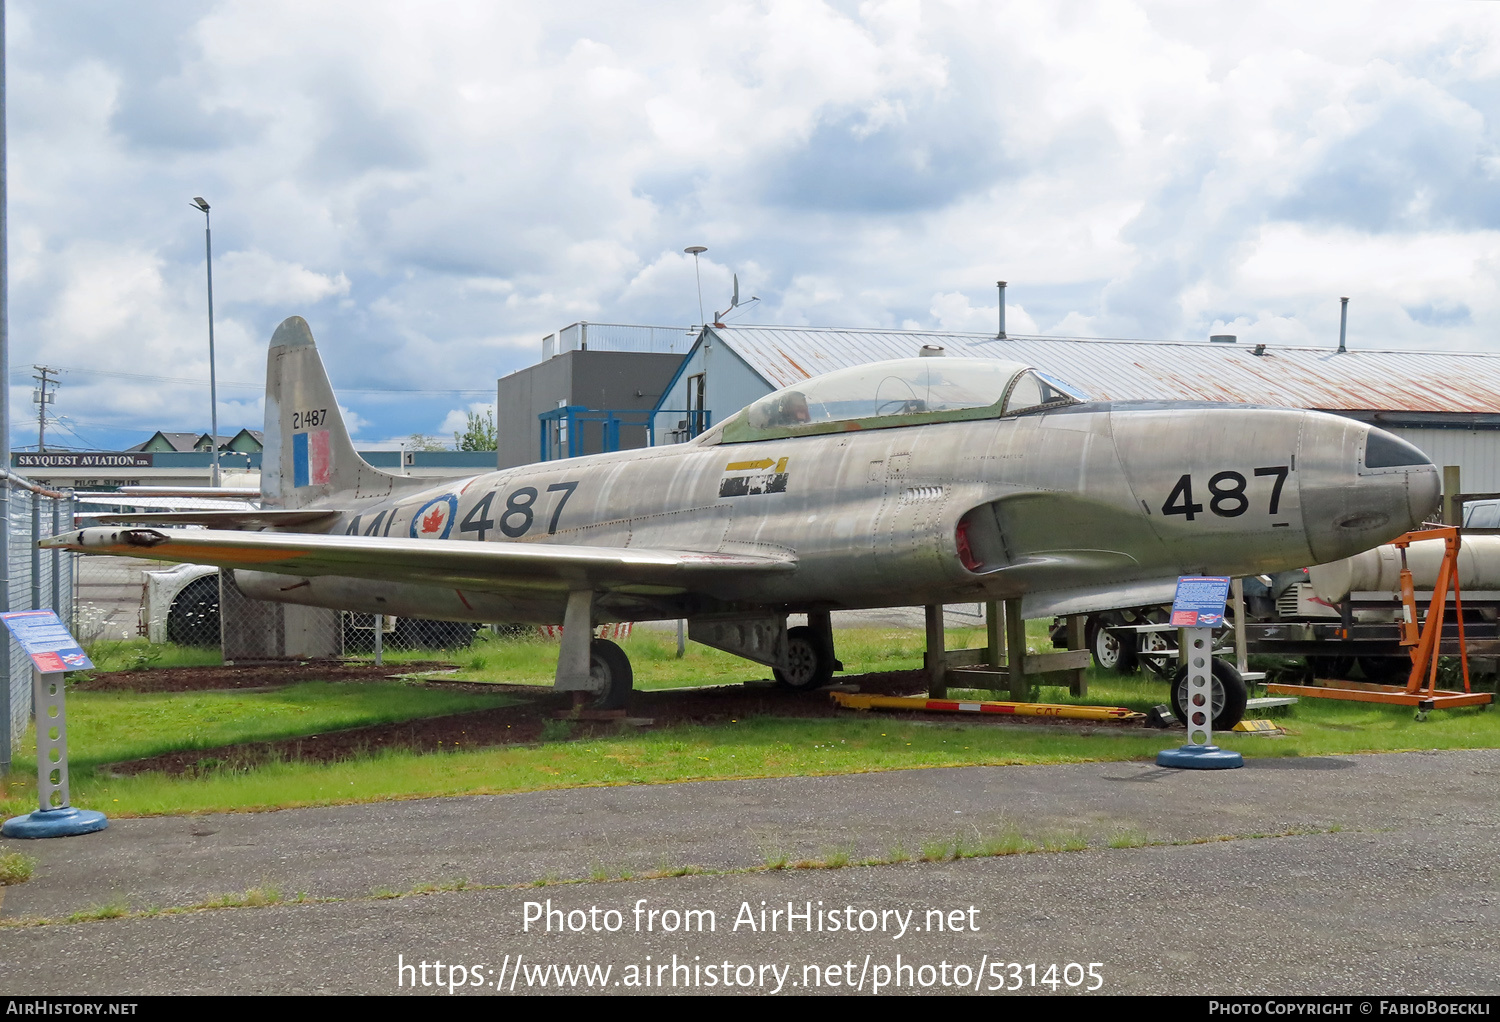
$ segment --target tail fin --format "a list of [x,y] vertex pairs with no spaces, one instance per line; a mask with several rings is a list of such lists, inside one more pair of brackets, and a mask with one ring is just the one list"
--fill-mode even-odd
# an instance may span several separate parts
[[385,497],[410,480],[374,469],[355,452],[307,322],[297,315],[282,321],[272,337],[268,354],[262,471],[262,506],[294,509],[316,505],[329,506],[342,499]]

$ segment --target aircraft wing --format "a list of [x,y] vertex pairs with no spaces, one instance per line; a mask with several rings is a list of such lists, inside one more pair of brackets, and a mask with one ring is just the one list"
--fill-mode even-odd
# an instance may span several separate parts
[[729,577],[793,571],[795,559],[692,551],[536,543],[507,543],[273,532],[193,531],[98,527],[61,534],[42,541],[41,546],[78,552],[186,562],[301,576],[337,576],[432,585],[489,592],[558,591],[580,588],[635,592],[676,593]]
[[197,525],[210,529],[233,530],[258,530],[276,527],[290,527],[327,524],[338,518],[342,512],[335,510],[303,509],[218,510],[200,509],[196,510],[165,512],[116,513],[93,515],[83,514],[102,523],[174,526]]

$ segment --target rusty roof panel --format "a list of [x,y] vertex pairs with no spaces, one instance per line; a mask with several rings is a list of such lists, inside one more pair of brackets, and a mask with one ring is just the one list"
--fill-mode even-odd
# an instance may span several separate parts
[[1418,412],[1500,413],[1500,355],[1471,352],[1376,351],[1268,345],[1261,357],[1247,344],[1013,336],[1004,340],[981,334],[784,327],[738,326],[713,329],[716,334],[776,388],[836,369],[888,359],[915,357],[923,344],[940,344],[953,356],[1002,358],[1024,362],[1061,378],[1099,400],[1190,400],[1237,401],[1305,408]]

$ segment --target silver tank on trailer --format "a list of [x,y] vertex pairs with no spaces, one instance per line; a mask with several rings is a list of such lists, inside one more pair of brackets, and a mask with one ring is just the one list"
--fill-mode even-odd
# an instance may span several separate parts
[[[1309,580],[1319,598],[1330,603],[1342,602],[1351,592],[1400,592],[1401,551],[1393,545],[1385,544],[1353,556],[1309,568]],[[1500,591],[1500,536],[1463,536],[1459,550],[1458,571],[1461,592]],[[1407,560],[1416,590],[1433,590],[1444,554],[1445,542],[1437,539],[1414,542],[1407,549]]]

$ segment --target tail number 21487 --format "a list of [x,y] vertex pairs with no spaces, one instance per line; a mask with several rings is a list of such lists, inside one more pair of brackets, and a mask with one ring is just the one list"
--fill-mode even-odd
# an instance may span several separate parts
[[[1216,473],[1208,479],[1207,487],[1210,495],[1209,510],[1218,517],[1233,518],[1242,515],[1250,508],[1250,499],[1246,494],[1247,478],[1238,471],[1227,470]],[[1192,474],[1182,474],[1161,508],[1162,515],[1183,515],[1188,522],[1204,511],[1203,504],[1193,502]],[[1274,481],[1270,490],[1267,511],[1273,517],[1278,515],[1283,488],[1290,470],[1288,465],[1254,468],[1254,477],[1272,477]]]

